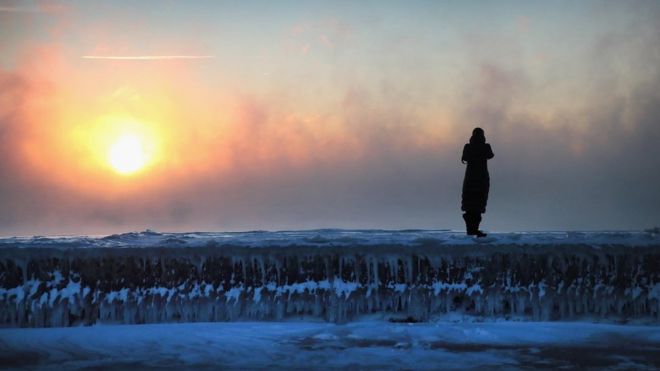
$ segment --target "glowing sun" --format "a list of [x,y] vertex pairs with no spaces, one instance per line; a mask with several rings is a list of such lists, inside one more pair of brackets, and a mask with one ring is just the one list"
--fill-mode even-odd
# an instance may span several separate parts
[[135,134],[124,134],[118,138],[110,147],[108,153],[108,160],[113,169],[119,173],[126,175],[134,173],[145,167],[149,159],[142,139]]

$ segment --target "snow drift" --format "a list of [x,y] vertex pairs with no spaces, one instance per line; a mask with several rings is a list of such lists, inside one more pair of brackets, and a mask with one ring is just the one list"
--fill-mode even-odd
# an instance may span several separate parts
[[332,322],[346,322],[365,314],[378,313],[420,321],[447,314],[466,316],[542,321],[582,319],[615,321],[660,322],[660,237],[654,232],[544,233],[497,234],[483,242],[448,231],[368,231],[318,230],[296,232],[197,233],[158,233],[150,231],[100,237],[0,238],[0,325],[7,327],[49,327],[99,323],[143,323],[258,320],[280,320],[290,317],[313,317]]

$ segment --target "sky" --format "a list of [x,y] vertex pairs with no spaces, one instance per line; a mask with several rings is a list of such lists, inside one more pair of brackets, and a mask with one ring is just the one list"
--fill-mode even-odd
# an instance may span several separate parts
[[223,231],[327,228],[464,229],[459,203],[465,167],[459,158],[474,126],[483,128],[496,156],[489,163],[492,187],[482,228],[493,231],[642,229],[660,225],[660,2],[654,1],[166,1],[93,1],[49,2],[0,0],[0,235],[102,234],[149,229],[161,231]]

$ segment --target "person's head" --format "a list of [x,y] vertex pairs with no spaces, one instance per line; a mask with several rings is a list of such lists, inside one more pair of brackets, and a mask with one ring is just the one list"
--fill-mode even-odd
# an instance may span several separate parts
[[472,136],[470,139],[470,143],[485,143],[486,140],[484,130],[478,127],[477,127],[473,129]]

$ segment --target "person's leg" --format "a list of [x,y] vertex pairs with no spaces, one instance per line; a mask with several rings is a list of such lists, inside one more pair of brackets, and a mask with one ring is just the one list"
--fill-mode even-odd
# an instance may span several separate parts
[[469,211],[463,214],[463,215],[466,225],[466,231],[468,235],[473,235],[477,234],[478,228],[478,224],[475,223],[477,219],[478,217],[479,219],[479,214],[472,212]]
[[473,232],[472,228],[471,215],[468,211],[463,214],[463,218],[465,222],[466,226],[466,231],[467,235],[471,235],[475,233]]

